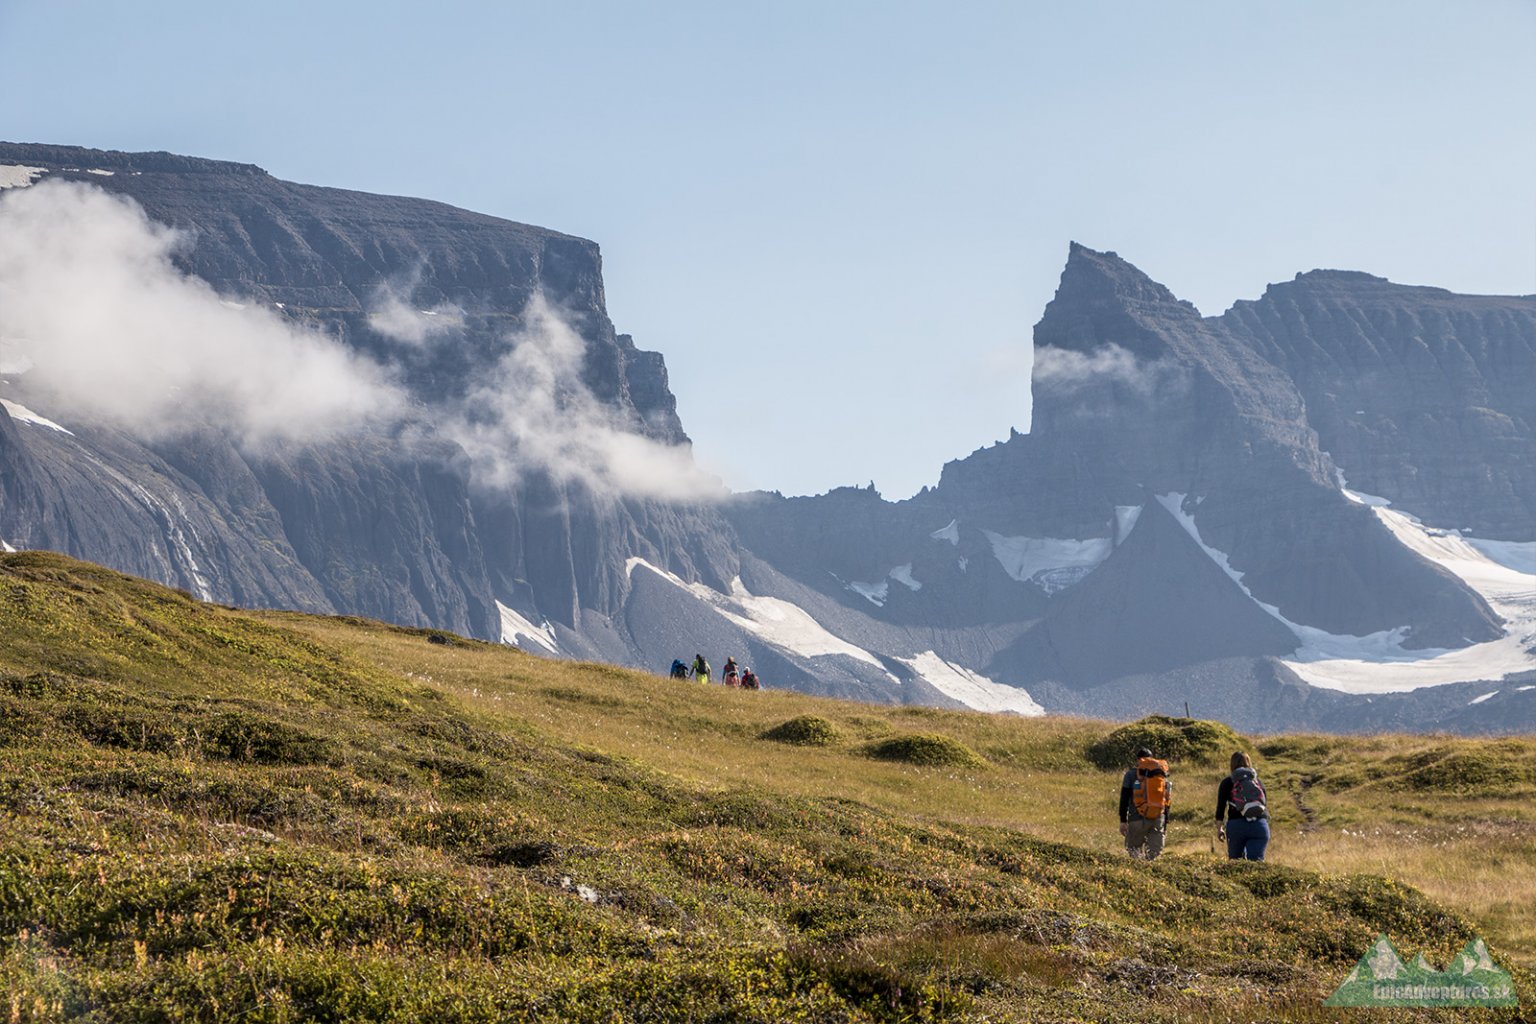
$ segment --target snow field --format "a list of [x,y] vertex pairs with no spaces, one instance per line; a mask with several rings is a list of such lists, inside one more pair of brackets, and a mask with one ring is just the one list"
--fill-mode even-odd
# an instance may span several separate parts
[[500,614],[501,626],[501,643],[521,647],[520,639],[526,639],[542,647],[551,653],[557,653],[557,642],[553,628],[547,621],[541,625],[536,626],[528,619],[513,609],[497,600],[496,605]]

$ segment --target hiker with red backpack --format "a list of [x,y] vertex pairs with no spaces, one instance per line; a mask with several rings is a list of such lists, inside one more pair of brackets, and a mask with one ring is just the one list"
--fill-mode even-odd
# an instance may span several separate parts
[[734,657],[728,657],[722,671],[722,681],[727,686],[735,688],[740,686],[739,669]]
[[1215,816],[1218,827],[1217,837],[1226,841],[1229,859],[1264,860],[1266,848],[1271,836],[1264,788],[1259,781],[1248,754],[1238,751],[1230,758],[1231,774],[1219,783]]
[[1151,861],[1161,853],[1164,847],[1172,787],[1167,762],[1154,758],[1150,749],[1142,747],[1135,752],[1133,764],[1123,776],[1119,806],[1120,828],[1129,855],[1135,859]]

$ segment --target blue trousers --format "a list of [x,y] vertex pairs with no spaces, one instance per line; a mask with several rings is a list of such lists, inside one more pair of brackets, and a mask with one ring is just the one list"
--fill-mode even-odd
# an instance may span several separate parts
[[1236,819],[1225,822],[1229,859],[1244,859],[1256,861],[1264,860],[1266,848],[1270,838],[1270,827],[1267,819],[1252,820]]

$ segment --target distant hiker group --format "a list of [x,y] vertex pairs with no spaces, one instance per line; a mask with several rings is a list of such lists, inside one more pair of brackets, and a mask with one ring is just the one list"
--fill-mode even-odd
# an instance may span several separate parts
[[[1132,766],[1123,774],[1119,805],[1120,830],[1128,854],[1135,859],[1151,861],[1164,850],[1173,790],[1168,761],[1156,758],[1148,747],[1135,750]],[[1218,838],[1226,842],[1228,858],[1263,861],[1270,836],[1266,796],[1248,753],[1233,752],[1230,762],[1230,774],[1220,782],[1217,790],[1215,814]]]
[[[740,668],[733,657],[728,657],[722,670],[722,683],[729,687],[753,690],[760,689],[760,680],[750,667]],[[696,655],[691,667],[679,659],[674,659],[669,673],[673,679],[686,679],[691,678],[706,684],[711,682],[712,670],[708,661],[700,653]]]

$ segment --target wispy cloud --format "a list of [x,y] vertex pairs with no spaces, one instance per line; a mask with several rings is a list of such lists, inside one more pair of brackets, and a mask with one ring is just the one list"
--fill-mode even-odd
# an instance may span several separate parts
[[[340,433],[411,422],[406,437],[432,435],[461,445],[479,486],[508,489],[533,469],[610,496],[698,502],[724,496],[723,482],[698,467],[688,446],[672,446],[643,435],[629,412],[596,397],[581,378],[587,343],[560,312],[535,295],[499,361],[479,374],[464,398],[436,407],[412,406],[393,369],[363,357],[331,336],[294,324],[273,310],[218,295],[206,282],[178,271],[171,258],[183,240],[175,232],[150,220],[137,205],[89,185],[45,183],[0,194],[0,335],[5,363],[25,370],[26,391],[52,416],[110,423],[150,440],[208,426],[232,431],[248,445],[272,439],[322,443]],[[416,308],[410,282],[376,292],[369,321],[376,330],[406,345],[421,346],[463,321],[457,307]]]
[[720,479],[698,467],[688,446],[670,445],[639,434],[621,410],[596,398],[580,376],[587,344],[569,321],[538,294],[524,311],[524,324],[492,372],[485,375],[454,410],[437,418],[437,432],[457,442],[469,456],[476,478],[487,487],[508,487],[531,469],[548,473],[560,480],[579,482],[598,494],[680,501],[704,501],[723,497],[726,491]]
[[31,363],[25,379],[30,392],[46,396],[50,411],[108,422],[152,438],[212,425],[231,430],[249,443],[271,438],[317,440],[401,415],[406,407],[405,396],[382,367],[354,353],[330,337],[291,324],[273,310],[224,300],[205,282],[178,271],[171,259],[181,240],[176,232],[150,221],[136,205],[87,185],[48,182],[0,194],[0,334],[10,347],[25,348],[7,361]]
[[423,347],[463,325],[463,310],[450,303],[441,303],[423,310],[412,300],[419,284],[419,273],[402,282],[387,282],[378,286],[369,298],[368,323],[374,331],[398,343],[416,347]]
[[1150,397],[1156,392],[1171,388],[1183,389],[1186,375],[1181,367],[1169,360],[1142,360],[1120,345],[1111,343],[1087,353],[1046,345],[1036,347],[1034,351],[1033,379],[1037,388],[1064,395],[1092,386],[1115,384],[1141,395]]

